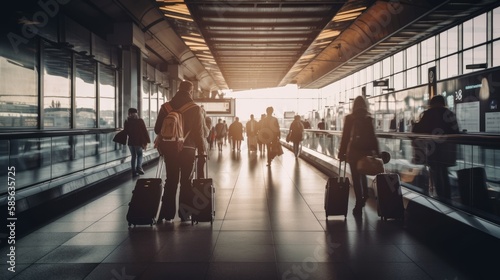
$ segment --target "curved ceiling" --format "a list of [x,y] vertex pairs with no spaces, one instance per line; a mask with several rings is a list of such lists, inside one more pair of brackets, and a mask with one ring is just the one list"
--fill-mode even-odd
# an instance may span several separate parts
[[315,0],[240,0],[236,1],[192,0],[179,1],[169,0],[87,0],[83,2],[97,10],[96,14],[115,21],[133,20],[146,34],[145,46],[148,52],[147,61],[152,65],[181,64],[186,78],[198,80],[205,91],[230,89],[234,91],[281,86],[295,82],[302,88],[321,88],[389,56],[415,43],[482,12],[500,5],[500,1],[492,0],[465,1],[461,0],[416,0],[386,1],[362,0],[339,1]]

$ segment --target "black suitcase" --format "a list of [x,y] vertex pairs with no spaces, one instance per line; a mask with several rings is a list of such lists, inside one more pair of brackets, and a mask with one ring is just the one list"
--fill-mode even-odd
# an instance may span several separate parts
[[346,161],[344,164],[344,173],[342,177],[340,177],[341,171],[341,163],[340,161],[339,170],[339,177],[332,177],[328,178],[325,189],[325,199],[324,206],[326,214],[326,218],[331,215],[344,215],[345,219],[346,219],[348,211],[349,189],[350,185],[349,179],[346,175]]
[[487,186],[487,178],[485,170],[483,167],[473,167],[471,168],[457,170],[457,176],[460,195],[461,200],[462,204],[476,208],[487,212],[492,211],[492,202],[489,196]]
[[156,223],[156,219],[162,195],[163,187],[161,176],[161,171],[163,167],[163,157],[160,156],[156,176],[156,178],[142,178],[137,180],[135,187],[132,193],[132,196],[126,218],[128,222],[129,227],[132,225],[152,225]]
[[389,218],[398,219],[404,219],[404,208],[399,174],[395,173],[381,173],[376,175],[375,181],[377,190],[377,209],[378,215],[381,219],[386,220]]
[[[212,225],[215,218],[215,189],[212,178],[200,178],[200,172],[198,172],[204,168],[199,163],[200,157],[209,158],[205,155],[197,155],[196,172],[195,170],[196,179],[193,179],[193,196],[192,203],[193,201],[192,210],[191,220],[192,226],[194,223],[205,222],[210,222]],[[208,176],[208,164],[209,163],[205,162],[205,172],[202,177]]]

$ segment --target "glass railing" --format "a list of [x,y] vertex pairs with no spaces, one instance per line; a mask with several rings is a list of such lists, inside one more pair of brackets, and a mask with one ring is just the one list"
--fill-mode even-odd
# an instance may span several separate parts
[[[83,172],[102,165],[119,162],[127,158],[130,154],[127,146],[118,144],[111,140],[118,131],[114,129],[106,130],[77,130],[57,131],[0,133],[0,169],[5,171],[0,173],[0,180],[7,183],[8,168],[13,167],[15,171],[15,181],[16,191],[47,181],[63,177],[74,173]],[[0,184],[0,196],[5,195],[7,191],[7,184]],[[150,130],[150,137],[154,140],[154,131]]]
[[[398,173],[403,187],[440,201],[446,204],[500,225],[500,135],[466,134],[439,136],[405,133],[377,133],[380,150],[389,152],[392,158],[385,166],[386,172]],[[305,130],[302,146],[302,152],[313,151],[332,158],[337,163],[342,131]],[[438,195],[436,187],[434,172],[429,166],[420,148],[425,147],[429,150],[440,149],[440,154],[452,153],[455,157],[454,162],[448,169],[447,175],[450,186],[450,194],[446,196]],[[282,129],[282,139],[285,139],[288,129]],[[441,166],[448,165],[439,161],[445,158],[437,160],[436,165]]]

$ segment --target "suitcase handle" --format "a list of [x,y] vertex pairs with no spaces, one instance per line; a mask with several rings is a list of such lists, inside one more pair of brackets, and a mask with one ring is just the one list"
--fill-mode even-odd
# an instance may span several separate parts
[[206,158],[205,165],[204,163],[205,167],[204,177],[207,178],[208,174],[208,162],[209,158],[208,154],[198,154],[194,157],[196,158],[195,163],[195,174],[197,179],[201,179],[200,178],[198,170],[198,162],[200,159],[205,160]]
[[[343,178],[347,177],[346,176],[346,173],[347,161],[344,161],[344,173],[342,177]],[[339,176],[340,176],[342,172],[342,167],[341,169],[342,163],[342,161],[340,161],[339,164]]]
[[155,178],[160,178],[161,180],[161,174],[163,170],[164,160],[163,154],[162,156],[160,153],[159,160],[156,172]]

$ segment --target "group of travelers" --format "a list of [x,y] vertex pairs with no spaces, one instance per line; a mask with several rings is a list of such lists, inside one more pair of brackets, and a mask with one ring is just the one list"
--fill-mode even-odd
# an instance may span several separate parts
[[[283,153],[280,141],[280,127],[277,118],[273,116],[273,107],[266,108],[266,114],[262,114],[259,121],[255,120],[254,115],[250,115],[250,119],[244,126],[236,116],[234,122],[228,127],[225,121],[219,118],[214,127],[210,118],[205,116],[204,109],[196,104],[183,113],[184,117],[183,130],[188,133],[184,140],[183,148],[179,151],[170,147],[162,148],[162,140],[155,144],[161,154],[168,154],[168,159],[164,156],[167,175],[165,189],[164,202],[160,214],[161,219],[172,220],[177,212],[182,221],[190,220],[186,210],[182,207],[190,204],[185,200],[190,198],[189,194],[196,154],[204,155],[216,145],[220,153],[229,138],[232,151],[240,151],[245,131],[246,133],[249,152],[267,152],[267,166],[271,165],[272,160]],[[357,162],[363,157],[369,155],[380,155],[379,143],[375,134],[374,120],[369,111],[367,100],[362,96],[357,96],[354,101],[351,113],[345,117],[338,156],[339,162],[346,161],[350,166],[352,182],[356,200],[352,215],[360,215],[367,200],[369,198],[367,176],[358,172],[356,166]],[[415,124],[412,132],[434,134],[438,133],[445,134],[458,133],[458,126],[454,113],[445,107],[444,97],[437,95],[430,100],[429,109],[422,114],[420,122]],[[151,141],[143,120],[139,118],[135,108],[130,108],[124,126],[129,138],[128,144],[132,157],[132,175],[137,176],[143,174],[142,165],[142,152]],[[433,151],[428,154],[427,161],[438,196],[450,199],[450,188],[447,167],[454,165],[455,155],[446,155],[441,153],[445,150],[435,146]],[[306,127],[298,114],[290,125],[286,141],[293,143],[293,152],[296,158],[300,153],[300,145]],[[194,103],[192,95],[193,87],[192,83],[188,81],[182,81],[174,97],[168,102],[173,109],[178,109],[189,103]],[[368,132],[361,146],[354,148],[352,144],[352,133],[355,123],[358,128]],[[162,105],[154,129],[158,136],[161,132],[163,119],[169,112]],[[175,201],[179,182],[180,181],[179,208]],[[324,122],[317,127],[324,130]],[[435,142],[438,146],[444,144]]]

